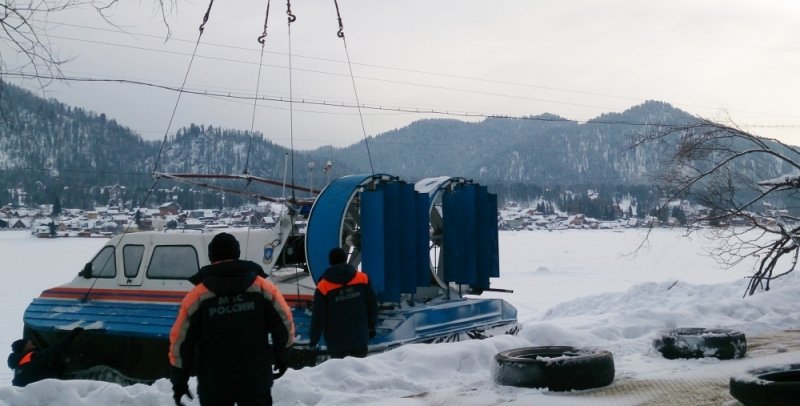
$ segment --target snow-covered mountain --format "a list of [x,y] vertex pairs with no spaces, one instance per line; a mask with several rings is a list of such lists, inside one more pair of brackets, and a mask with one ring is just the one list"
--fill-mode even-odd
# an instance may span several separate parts
[[[692,116],[663,102],[649,101],[621,113],[604,114],[586,123],[577,123],[549,114],[521,119],[491,118],[475,123],[448,119],[423,120],[370,138],[369,145],[376,172],[387,173],[411,180],[432,176],[449,175],[467,177],[487,185],[500,195],[514,194],[513,199],[541,197],[541,187],[629,188],[650,186],[663,161],[669,158],[669,151],[664,143],[648,143],[630,148],[634,136],[664,131],[663,125],[686,124],[697,120]],[[55,100],[45,100],[15,86],[2,83],[0,107],[0,202],[12,202],[14,189],[25,190],[31,202],[47,203],[58,197],[68,207],[87,207],[92,201],[103,201],[108,188],[114,185],[124,186],[129,199],[141,197],[152,182],[151,171],[209,173],[243,173],[247,164],[247,173],[277,179],[283,178],[287,150],[259,134],[220,128],[210,123],[180,129],[168,138],[156,168],[155,161],[161,142],[148,141],[104,115],[65,105]],[[322,147],[312,151],[295,151],[296,183],[308,186],[306,163],[333,161],[333,171],[328,177],[371,172],[363,141],[344,148]],[[766,179],[781,175],[785,169],[779,165],[748,165],[741,168],[767,168],[768,172],[757,176]]]
[[[452,173],[490,183],[519,182],[546,185],[646,184],[657,171],[660,163],[665,157],[663,149],[655,145],[645,145],[629,150],[633,136],[644,133],[662,130],[657,124],[676,124],[693,122],[692,116],[665,103],[649,101],[619,114],[605,114],[582,125],[550,114],[521,119],[490,118],[477,123],[471,123],[454,120],[421,120],[406,127],[381,134],[369,142],[374,161],[380,163],[376,170],[413,178]],[[359,157],[364,149],[360,143],[339,151],[348,158],[348,162],[364,162]]]

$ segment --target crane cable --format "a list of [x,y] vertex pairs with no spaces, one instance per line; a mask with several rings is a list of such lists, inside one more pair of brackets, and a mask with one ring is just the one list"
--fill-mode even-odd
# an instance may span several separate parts
[[360,120],[360,124],[369,162],[371,173],[375,174],[371,153],[369,148],[368,139],[365,128],[364,119],[358,94],[350,57],[345,37],[343,24],[338,4],[338,0],[334,0],[339,28],[337,32],[337,37],[341,38],[343,43],[348,67],[352,85],[356,101],[357,108]]
[[[90,293],[92,292],[96,284],[100,279],[104,270],[107,269],[109,261],[113,261],[116,255],[109,255],[108,257],[100,269],[100,273],[95,278],[80,300],[80,302],[84,303],[88,301]],[[154,191],[159,180],[156,178],[151,186],[145,194],[137,208],[137,210],[134,215],[134,221],[138,219],[146,202]],[[116,252],[118,247],[121,245],[124,238],[129,232],[132,225],[129,223],[124,229],[122,235],[113,248],[113,251]],[[85,279],[91,276],[91,275],[84,275]],[[110,269],[115,269],[115,266]]]
[[268,21],[270,6],[270,0],[268,0],[262,34],[256,39],[261,45],[261,51],[257,78],[255,90],[255,94],[256,96],[253,101],[253,107],[251,120],[250,135],[245,164],[243,173],[247,176],[249,169],[249,162],[252,145],[252,142],[254,134],[254,124],[258,100],[258,96],[260,85],[260,81],[262,72],[264,55],[265,51],[265,46],[267,34]]
[[[294,158],[293,135],[293,105],[294,103],[293,98],[292,75],[292,57],[291,34],[291,24],[296,20],[296,16],[292,13],[291,8],[290,0],[287,0],[287,12],[286,10],[287,17],[288,39],[288,52],[289,90],[290,136],[290,147],[291,155],[290,159],[291,183],[295,184],[294,173]],[[296,202],[296,198],[294,190],[292,190],[292,194],[291,201],[293,205]]]
[[[294,184],[294,157],[293,134],[293,107],[292,66],[291,26],[292,22],[296,21],[296,16],[292,13],[291,8],[290,0],[287,0],[287,10],[288,46],[289,96],[290,130],[291,172],[291,183]],[[295,277],[296,293],[298,301],[300,297],[299,268],[295,267]],[[292,189],[291,205],[296,206],[296,197],[294,189]],[[280,222],[278,225],[280,231]]]
[[[190,70],[196,55],[205,26],[209,18],[210,12],[212,8],[214,0],[210,0],[209,5],[204,15],[203,20],[199,28],[199,32],[193,52],[177,97],[161,144],[157,155],[154,161],[152,173],[157,173],[158,165],[168,138],[169,132],[173,123],[180,100],[187,82]],[[102,266],[100,272],[82,297],[80,302],[86,302],[95,285],[99,280],[102,273],[107,267],[108,263],[116,257],[116,255],[110,255]],[[157,176],[140,203],[134,218],[138,217],[147,200],[151,196],[159,182],[159,178]],[[114,253],[123,241],[131,228],[131,224],[129,224],[123,231],[122,235],[113,248]]]
[[[268,0],[266,8],[265,17],[262,34],[256,39],[261,45],[261,49],[257,79],[255,89],[255,93],[256,97],[253,101],[253,107],[251,119],[251,124],[246,159],[243,171],[243,175],[249,175],[249,163],[254,133],[254,123],[256,114],[258,99],[258,95],[263,65],[263,59],[265,51],[265,47],[267,34],[268,20],[271,0]],[[247,224],[246,245],[249,249],[250,233],[252,226],[250,219],[248,218]],[[246,193],[252,183],[252,179],[248,178],[243,192]],[[244,203],[244,199],[240,200],[239,210],[243,212],[241,209]],[[258,200],[256,198],[256,205],[258,204]],[[248,254],[245,251],[245,256]],[[232,215],[231,220],[232,222],[233,217]]]
[[200,41],[204,31],[205,24],[207,23],[214,1],[215,0],[210,0],[210,2],[201,24],[199,27],[199,33],[186,71],[181,86],[178,91],[178,95],[175,103],[160,147],[152,171],[154,173],[158,171],[158,165],[172,125],[176,114],[177,108],[179,104],[186,85],[193,62],[196,56]]

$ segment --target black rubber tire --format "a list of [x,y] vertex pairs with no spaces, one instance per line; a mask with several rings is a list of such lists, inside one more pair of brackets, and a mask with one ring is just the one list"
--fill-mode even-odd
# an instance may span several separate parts
[[569,346],[545,346],[543,347],[528,347],[504,351],[495,355],[496,365],[494,373],[495,381],[501,385],[534,388],[547,388],[552,391],[558,391],[581,390],[609,385],[613,381],[615,373],[613,355],[608,351],[601,350],[581,349]]
[[800,364],[787,364],[789,365],[771,366],[747,371],[747,375],[731,377],[730,382],[730,394],[744,405],[751,406],[768,406],[797,405],[800,400]]
[[714,357],[723,360],[745,357],[747,349],[745,334],[737,331],[724,329],[690,328],[677,328],[664,333],[653,341],[654,346],[666,359]]

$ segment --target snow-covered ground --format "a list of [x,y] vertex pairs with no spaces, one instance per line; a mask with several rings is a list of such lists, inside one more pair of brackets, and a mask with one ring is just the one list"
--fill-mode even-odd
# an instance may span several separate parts
[[[491,293],[516,305],[522,329],[519,335],[444,344],[411,345],[364,359],[331,360],[311,369],[291,370],[272,388],[275,401],[278,405],[349,404],[411,405],[564,404],[596,404],[604,400],[528,389],[500,386],[493,382],[491,370],[496,352],[512,348],[543,345],[593,346],[609,350],[615,355],[616,382],[636,380],[668,380],[677,376],[730,375],[764,362],[758,357],[734,361],[704,360],[665,360],[650,346],[660,329],[683,327],[733,328],[744,332],[748,337],[773,331],[800,328],[800,271],[774,282],[772,291],[742,298],[752,261],[730,269],[722,269],[705,252],[712,242],[698,237],[687,239],[677,231],[655,230],[644,248],[633,254],[645,235],[635,230],[571,230],[550,232],[500,232],[501,278],[493,281],[493,287],[515,290],[513,294]],[[106,240],[73,238],[35,239],[27,232],[0,232],[0,253],[3,282],[0,286],[0,342],[8,345],[21,335],[23,309],[44,289],[70,280]],[[150,386],[138,385],[126,387],[95,381],[41,381],[23,389],[10,386],[11,370],[0,368],[0,405],[172,405],[170,383],[163,379]],[[768,360],[798,362],[798,352],[786,351]],[[637,404],[624,398],[606,399],[605,404]]]

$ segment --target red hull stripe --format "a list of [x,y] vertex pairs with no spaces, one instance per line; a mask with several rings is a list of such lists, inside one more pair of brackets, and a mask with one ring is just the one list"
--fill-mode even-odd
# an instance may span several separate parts
[[[161,302],[180,303],[188,292],[184,291],[133,290],[117,289],[92,289],[87,297],[90,299],[108,301],[154,302]],[[45,290],[39,297],[46,298],[83,299],[87,292],[87,288],[66,288],[61,287]],[[314,298],[310,295],[284,295],[286,302],[310,302]]]
[[314,300],[312,295],[283,295],[284,299],[287,303],[287,304],[310,303]]
[[[113,289],[92,289],[89,293],[88,299],[115,301],[157,302],[169,302],[180,303],[187,292],[179,291],[130,290]],[[54,288],[43,291],[40,297],[47,298],[81,299],[85,297],[87,290],[86,288]]]

